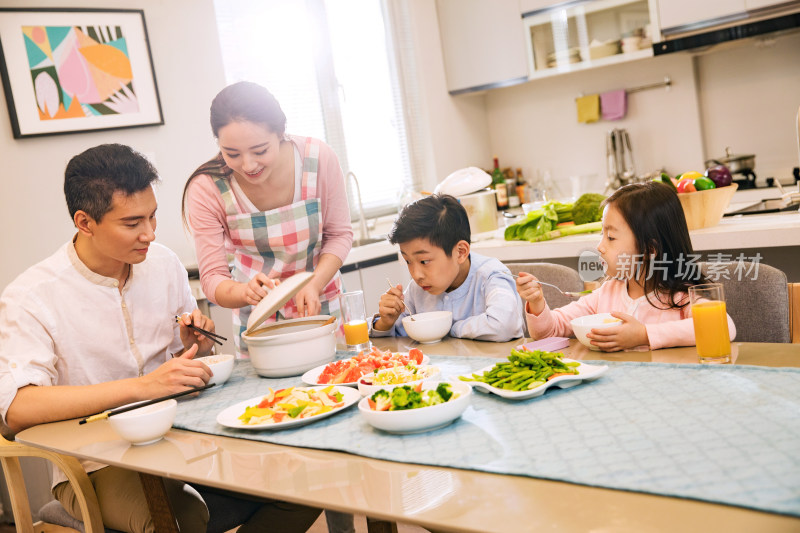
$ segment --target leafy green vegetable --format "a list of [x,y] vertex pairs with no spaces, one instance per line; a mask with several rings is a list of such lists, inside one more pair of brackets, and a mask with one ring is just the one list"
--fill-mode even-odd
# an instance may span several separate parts
[[578,198],[574,204],[572,209],[573,219],[576,225],[581,225],[602,220],[602,212],[600,205],[606,197],[604,195],[596,193],[585,193]]
[[440,383],[435,390],[425,390],[420,392],[407,385],[395,387],[390,393],[383,389],[376,391],[370,399],[377,405],[377,410],[384,410],[380,407],[385,407],[385,403],[389,398],[391,402],[388,409],[390,411],[414,409],[444,403],[458,396],[452,392],[450,383]]
[[544,235],[548,232],[553,230],[559,223],[572,221],[573,218],[572,211],[573,204],[566,204],[558,202],[548,202],[539,209],[529,212],[524,220],[511,225],[506,228],[504,235],[505,240],[525,240],[532,241],[538,237]]

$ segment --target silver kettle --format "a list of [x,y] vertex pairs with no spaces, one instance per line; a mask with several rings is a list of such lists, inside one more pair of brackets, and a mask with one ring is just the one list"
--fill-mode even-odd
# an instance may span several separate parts
[[637,177],[632,148],[628,132],[624,129],[616,128],[607,132],[606,139],[607,173],[607,180],[605,186],[605,192],[613,191],[625,184],[633,183]]

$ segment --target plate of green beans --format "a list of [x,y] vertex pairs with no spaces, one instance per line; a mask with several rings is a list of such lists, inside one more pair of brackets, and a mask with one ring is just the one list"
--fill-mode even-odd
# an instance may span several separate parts
[[532,351],[524,349],[518,350],[514,349],[506,360],[481,369],[469,375],[459,376],[460,380],[467,382],[480,391],[495,394],[504,398],[521,400],[541,396],[551,387],[567,388],[578,385],[583,382],[592,381],[603,375],[609,368],[605,365],[590,365],[563,357],[562,353],[537,350]]

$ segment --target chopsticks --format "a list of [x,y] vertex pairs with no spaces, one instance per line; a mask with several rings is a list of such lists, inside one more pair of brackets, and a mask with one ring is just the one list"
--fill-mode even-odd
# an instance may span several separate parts
[[176,315],[175,318],[176,322],[177,322],[208,337],[213,341],[220,345],[224,345],[221,340],[227,341],[226,337],[216,334],[193,325],[187,325],[183,324],[180,316]]
[[162,397],[123,407],[105,411],[88,417],[78,422],[82,425],[86,423],[107,418],[111,416],[119,414],[151,405],[167,400],[193,393],[202,391],[214,386],[213,382],[202,387],[195,387],[179,392]]

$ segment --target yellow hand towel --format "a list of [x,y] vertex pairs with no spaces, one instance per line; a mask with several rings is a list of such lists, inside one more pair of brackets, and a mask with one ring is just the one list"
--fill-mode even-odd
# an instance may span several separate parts
[[593,94],[591,95],[583,96],[576,99],[578,120],[579,123],[589,123],[599,121],[600,111],[600,99],[598,94]]

